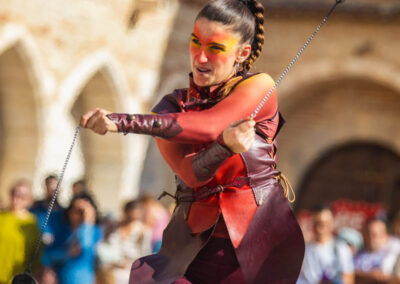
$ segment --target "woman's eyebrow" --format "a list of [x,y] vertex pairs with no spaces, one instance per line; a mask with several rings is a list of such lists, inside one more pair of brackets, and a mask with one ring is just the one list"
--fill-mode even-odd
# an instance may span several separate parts
[[222,48],[226,48],[226,46],[222,44],[214,42],[210,42],[212,43],[209,43],[209,45],[215,45]]
[[197,38],[195,39],[200,39],[193,33],[192,32],[191,36]]

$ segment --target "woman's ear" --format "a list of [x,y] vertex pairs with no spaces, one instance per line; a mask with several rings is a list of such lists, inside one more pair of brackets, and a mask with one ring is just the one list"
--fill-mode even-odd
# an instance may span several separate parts
[[237,59],[237,63],[241,63],[245,62],[250,55],[252,49],[250,44],[244,44],[239,50]]

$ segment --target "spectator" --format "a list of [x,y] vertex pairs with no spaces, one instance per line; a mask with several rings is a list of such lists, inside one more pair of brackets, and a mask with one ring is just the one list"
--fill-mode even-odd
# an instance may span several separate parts
[[399,284],[400,282],[400,255],[399,255],[395,264],[394,267],[392,275],[391,284]]
[[[53,246],[57,246],[58,238],[54,237],[65,229],[66,225],[64,215],[64,208],[60,205],[56,199],[50,216],[42,236],[42,243],[43,243],[41,255],[43,265],[43,259],[46,259],[49,251]],[[48,175],[45,179],[44,185],[45,193],[45,197],[41,200],[35,201],[30,210],[37,218],[39,230],[41,229],[44,223],[48,208],[56,189],[58,181],[58,177],[55,175]],[[56,277],[55,273],[51,268],[44,265],[43,269],[39,278],[41,283],[50,284],[56,283]]]
[[391,280],[392,274],[395,264],[400,252],[400,246],[398,240],[389,236],[386,224],[382,219],[374,218],[367,221],[364,227],[364,249],[357,254],[355,258],[356,279],[358,283],[389,283]]
[[72,191],[74,197],[75,196],[81,193],[88,192],[86,181],[83,179],[81,179],[73,183],[72,187]]
[[144,216],[143,217],[144,223],[151,228],[152,232],[152,252],[156,253],[161,249],[162,234],[170,219],[170,214],[168,210],[158,201],[152,196],[146,195],[141,198],[140,201],[143,207]]
[[345,242],[350,248],[353,256],[355,256],[360,249],[362,248],[363,244],[363,238],[361,233],[353,228],[346,227],[341,229],[340,229],[337,235],[337,238]]
[[313,220],[314,241],[309,242],[306,246],[305,256],[301,273],[297,283],[307,283],[311,284],[326,283],[340,283],[349,284],[354,283],[354,268],[350,248],[342,241],[334,237],[334,218],[331,210],[327,207],[320,207],[315,209],[312,216]]
[[96,247],[102,236],[102,232],[96,224],[98,217],[97,208],[91,196],[86,193],[81,193],[73,198],[66,212],[68,226],[56,236],[58,240],[57,245],[52,247],[48,252],[44,260],[44,264],[53,268],[57,273],[59,284],[78,284],[82,283],[89,284],[94,283],[95,279],[94,271],[96,252]]
[[[150,228],[142,223],[143,213],[142,204],[138,201],[130,201],[124,205],[122,220],[116,231],[111,234],[107,240],[99,245],[99,256],[102,267],[103,283],[128,283],[129,279],[130,269],[133,261],[140,257],[151,254],[152,250],[151,244],[152,234]],[[104,278],[110,279],[106,281]]]
[[31,192],[30,185],[25,181],[18,181],[12,188],[10,192],[10,207],[0,214],[0,284],[10,283],[14,275],[24,272],[34,252],[34,247],[38,237],[39,232],[36,219],[34,215],[30,213],[27,209],[31,202]]
[[[45,187],[45,195],[44,199],[34,202],[34,203],[30,210],[36,216],[38,220],[39,228],[43,226],[49,205],[57,187],[58,179],[57,175],[50,175],[46,177],[44,185]],[[46,252],[46,248],[52,245],[54,241],[54,237],[57,233],[57,231],[62,229],[60,227],[64,209],[56,200],[53,207],[52,212],[45,229],[42,239],[43,243],[45,246],[45,254]]]
[[392,226],[394,237],[396,237],[396,238],[400,239],[400,210],[396,215],[393,221]]

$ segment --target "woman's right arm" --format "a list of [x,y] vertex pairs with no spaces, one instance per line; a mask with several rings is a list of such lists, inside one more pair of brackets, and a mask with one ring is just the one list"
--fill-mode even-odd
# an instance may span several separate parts
[[[96,110],[89,112],[82,116],[81,122],[81,126],[90,129],[99,134],[104,134],[108,131],[129,133],[146,134],[165,139],[171,142],[186,144],[204,144],[212,142],[232,123],[250,116],[268,92],[274,85],[273,80],[266,74],[258,74],[244,80],[236,86],[229,96],[210,108],[200,111],[161,114],[153,115],[145,115],[139,114],[135,115],[114,113],[110,113],[103,110]],[[277,108],[277,101],[276,92],[275,90],[254,119],[257,122],[273,116],[276,112]]]
[[222,135],[205,149],[197,153],[186,154],[185,149],[185,145],[171,142],[163,139],[156,138],[156,142],[163,157],[172,170],[190,187],[199,187],[205,185],[213,178],[218,169],[228,158],[237,153],[246,152],[251,146],[255,134],[254,129],[255,121],[246,119],[232,124],[225,129]]

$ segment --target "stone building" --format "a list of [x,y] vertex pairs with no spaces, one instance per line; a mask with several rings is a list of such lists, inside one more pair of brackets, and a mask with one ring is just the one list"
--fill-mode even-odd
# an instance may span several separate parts
[[[43,179],[50,172],[60,173],[81,114],[90,109],[98,107],[125,112],[143,112],[147,110],[159,78],[159,72],[177,7],[177,2],[173,0],[129,0],[109,1],[105,0],[41,1],[10,0],[0,2],[0,161],[0,197],[5,201],[11,184],[17,179],[24,178],[33,181],[35,197],[41,196]],[[66,171],[61,200],[68,200],[71,182],[83,177],[88,179],[90,189],[94,191],[103,209],[116,211],[121,200],[135,196],[148,139],[139,136],[124,138],[120,135],[99,136],[82,130]]]
[[[280,110],[287,121],[278,139],[278,167],[290,180],[296,192],[297,198],[295,209],[312,207],[319,202],[328,202],[341,198],[384,203],[392,213],[399,209],[400,199],[400,61],[400,4],[398,0],[348,0],[337,9],[278,89]],[[267,72],[276,80],[333,5],[334,0],[262,0],[266,8],[265,22],[266,38],[263,54],[255,65],[255,71]],[[158,95],[165,94],[178,87],[187,86],[189,67],[187,47],[194,17],[205,1],[189,1],[181,1],[164,59]],[[156,176],[165,176],[164,180],[148,178],[155,173],[154,167],[149,171],[149,166],[160,159],[152,145],[149,149],[141,188],[161,189],[167,186],[173,191],[173,181],[170,174],[165,174],[159,169]]]
[[[111,1],[99,0],[45,1],[8,0],[0,2],[0,194],[5,199],[9,187],[15,179],[24,177],[34,181],[35,194],[39,196],[44,175],[61,169],[79,117],[85,110],[98,106],[125,112],[148,112],[160,97],[176,88],[188,86],[189,60],[188,45],[194,19],[205,0],[125,0]],[[280,109],[287,122],[280,135],[278,143],[278,156],[279,168],[291,181],[297,196],[295,208],[309,208],[319,202],[345,198],[385,203],[392,212],[400,201],[400,68],[400,46],[400,5],[398,0],[346,0],[332,16],[278,89]],[[103,208],[115,210],[120,201],[143,192],[159,193],[163,190],[174,191],[172,175],[160,156],[152,141],[147,149],[148,138],[140,136],[109,135],[102,137],[83,131],[79,137],[79,141],[67,169],[62,197],[67,201],[71,182],[81,177],[87,178]],[[335,0],[265,0],[266,14],[266,39],[263,54],[256,64],[254,70],[268,73],[276,80],[333,4]]]

